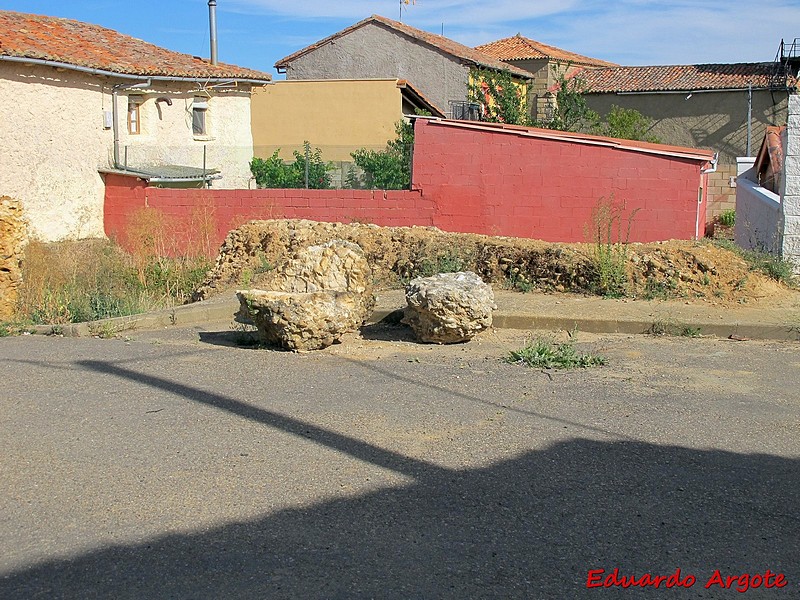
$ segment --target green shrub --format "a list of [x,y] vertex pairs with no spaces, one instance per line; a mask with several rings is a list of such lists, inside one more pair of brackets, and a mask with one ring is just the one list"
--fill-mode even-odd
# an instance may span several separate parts
[[730,209],[724,211],[719,215],[718,220],[721,225],[729,228],[735,226],[735,221],[736,213],[734,209]]
[[[330,172],[333,168],[331,164],[323,161],[321,149],[317,148],[311,151],[309,142],[304,142],[304,153],[295,150],[293,154],[295,159],[294,163],[285,163],[279,156],[280,150],[276,150],[267,160],[255,157],[250,161],[250,169],[259,188],[288,188],[330,189],[331,185]],[[306,185],[306,167],[308,171],[308,185]]]
[[400,121],[395,124],[396,138],[388,142],[386,149],[381,151],[369,150],[362,148],[351,153],[354,162],[363,172],[363,176],[357,175],[355,171],[351,169],[347,176],[346,180],[348,187],[359,189],[373,189],[396,190],[409,189],[411,181],[411,167],[413,152],[413,124],[404,121]]

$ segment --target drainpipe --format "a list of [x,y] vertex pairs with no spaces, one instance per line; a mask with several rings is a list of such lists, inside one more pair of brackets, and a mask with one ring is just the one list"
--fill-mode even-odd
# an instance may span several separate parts
[[120,142],[118,116],[118,93],[120,89],[143,89],[151,86],[151,81],[149,78],[147,81],[134,84],[126,83],[121,83],[112,87],[112,116],[113,138],[113,165],[115,169],[121,170],[125,167],[120,164],[119,148]]
[[748,100],[747,135],[747,139],[746,156],[750,157],[751,155],[752,124],[752,83],[748,87]]
[[218,65],[217,54],[217,36],[216,13],[216,7],[217,3],[216,0],[208,0],[209,13],[210,35],[210,60],[212,65]]

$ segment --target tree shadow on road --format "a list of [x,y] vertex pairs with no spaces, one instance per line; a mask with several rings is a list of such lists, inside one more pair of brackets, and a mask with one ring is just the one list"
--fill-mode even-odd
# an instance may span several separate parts
[[[85,361],[83,366],[169,391],[274,428],[412,478],[407,485],[268,514],[260,518],[187,534],[169,534],[143,543],[101,548],[78,556],[35,565],[0,577],[0,598],[559,598],[595,597],[606,590],[585,589],[589,569],[618,569],[625,574],[694,574],[698,583],[679,597],[729,597],[730,591],[702,588],[715,569],[734,575],[772,570],[787,574],[788,588],[768,591],[770,597],[796,597],[800,580],[800,524],[795,513],[800,490],[800,461],[766,455],[747,455],[628,441],[611,442],[577,438],[480,468],[452,469],[378,447],[364,441],[220,395],[99,362]],[[650,590],[627,589],[625,598],[654,597]],[[760,597],[761,588],[746,597]]]

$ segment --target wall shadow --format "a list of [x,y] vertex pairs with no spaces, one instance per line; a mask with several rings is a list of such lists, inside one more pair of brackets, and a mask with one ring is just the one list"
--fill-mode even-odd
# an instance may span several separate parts
[[[800,490],[800,460],[625,441],[568,440],[482,468],[451,469],[402,455],[302,421],[218,395],[99,362],[84,361],[84,367],[149,384],[228,411],[412,477],[408,485],[279,512],[194,533],[167,535],[141,543],[101,548],[72,558],[53,560],[0,577],[0,598],[558,598],[594,597],[610,590],[585,589],[588,569],[619,569],[624,574],[693,574],[698,580],[692,590],[670,590],[679,597],[728,597],[736,591],[702,588],[716,568],[728,576],[770,570],[785,573],[790,585],[780,590],[752,590],[746,597],[796,597],[800,580],[800,522],[795,513]],[[633,589],[614,590],[627,598],[651,597],[664,591]]]

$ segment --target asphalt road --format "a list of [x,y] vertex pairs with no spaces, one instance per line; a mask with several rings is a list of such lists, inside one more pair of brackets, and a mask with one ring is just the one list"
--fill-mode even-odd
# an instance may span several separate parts
[[[0,598],[304,598],[735,598],[742,594],[707,581],[715,576],[751,575],[745,598],[800,598],[800,344],[635,336],[583,336],[579,346],[608,356],[608,367],[550,374],[500,362],[500,356],[522,344],[525,332],[499,331],[462,346],[436,347],[409,343],[400,329],[373,327],[366,336],[315,354],[295,354],[238,346],[224,324],[130,335],[133,339],[14,337],[0,340],[3,391],[0,401]],[[617,567],[619,575],[673,575],[679,568],[685,587],[586,587],[592,576],[603,579]],[[787,586],[764,588],[765,570],[781,575]]]

